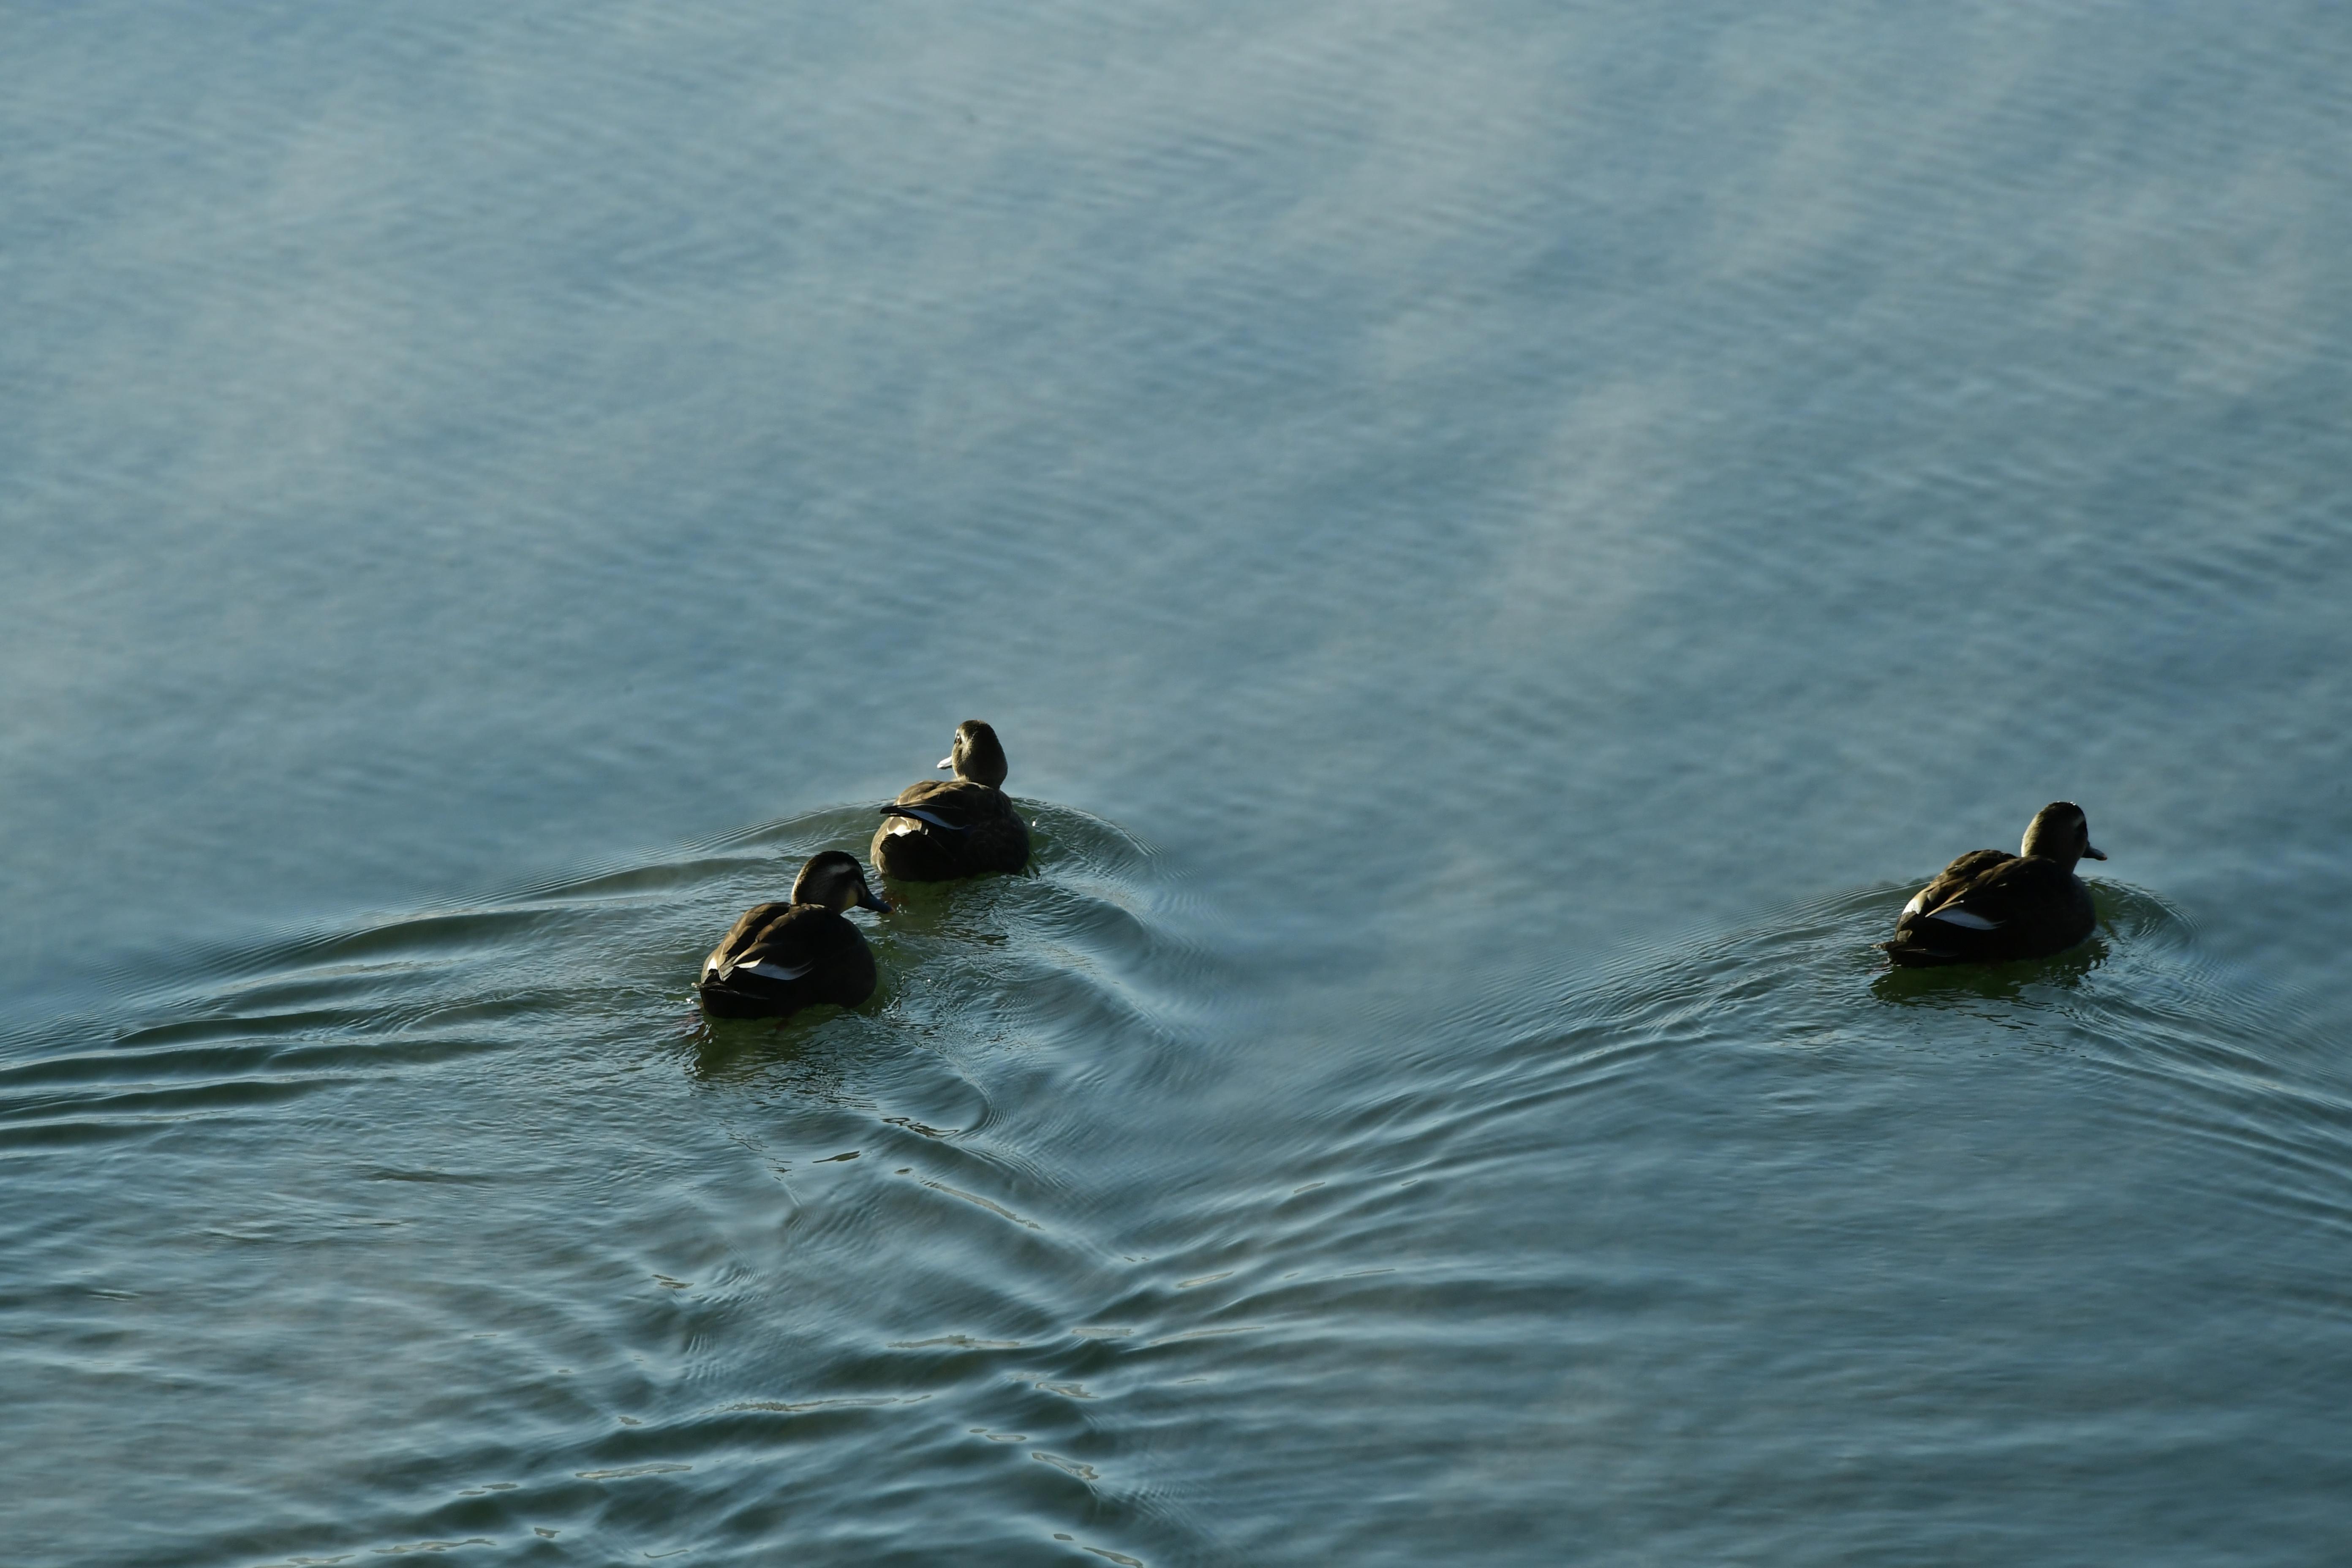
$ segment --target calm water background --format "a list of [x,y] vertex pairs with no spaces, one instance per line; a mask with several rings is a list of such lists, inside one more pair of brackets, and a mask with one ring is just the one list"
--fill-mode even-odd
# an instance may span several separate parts
[[[2352,1012],[2338,980],[2351,920],[2352,21],[2333,6],[1761,5],[474,5],[24,6],[0,19],[0,828],[2,1556],[16,1563],[2315,1563],[2352,1552]],[[686,988],[697,954],[817,847],[852,847],[967,715],[999,725],[1041,840],[1034,875],[919,892],[872,931],[885,982],[862,1012],[707,1031]],[[2084,802],[2102,847],[2100,938],[2065,961],[1968,976],[1889,976],[1871,948],[1916,880],[2062,795]]]

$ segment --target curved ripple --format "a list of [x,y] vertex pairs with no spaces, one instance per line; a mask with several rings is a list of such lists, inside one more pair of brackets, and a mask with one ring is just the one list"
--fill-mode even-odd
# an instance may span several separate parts
[[[2328,1400],[2307,1389],[2305,1368],[2352,1349],[2352,1297],[2326,1254],[2280,1232],[2352,1215],[2352,1104],[2334,1060],[2284,1013],[2201,958],[2189,923],[2154,895],[2107,882],[2094,945],[2044,963],[1924,973],[1891,971],[1874,950],[1912,885],[1870,889],[1788,910],[1756,928],[1635,954],[1594,976],[1518,976],[1476,1007],[1382,1031],[1424,1044],[1345,1057],[1306,1089],[1292,1159],[1192,1206],[1185,1235],[1105,1321],[1210,1381],[1202,1414],[1253,1467],[1184,1444],[1187,1468],[1241,1521],[1221,1539],[1244,1558],[1406,1563],[1448,1555],[1447,1521],[1475,1512],[1485,1540],[1675,1541],[1691,1560],[1821,1561],[1822,1520],[1888,1510],[1913,1538],[1973,1539],[1988,1496],[2049,1538],[2089,1542],[2126,1530],[2151,1474],[2182,1486],[2325,1450]],[[2064,1456],[2063,1483],[2020,1488],[2032,1455]],[[2239,1420],[2252,1387],[2278,1425],[2257,1435]],[[1280,1515],[1286,1534],[1253,1534],[1247,1521]],[[1409,1402],[1410,1435],[1382,1428]]]
[[[2059,960],[1980,971],[1891,972],[1875,950],[1910,884],[1847,893],[1585,973],[1495,974],[1458,1004],[1368,992],[1360,1041],[1329,1017],[1272,1053],[1260,1037],[1300,1026],[1228,1006],[1223,964],[1169,933],[1173,896],[1148,851],[1084,814],[1042,805],[1033,875],[907,890],[899,915],[869,923],[884,981],[874,1003],[772,1023],[705,1024],[687,984],[709,935],[822,847],[858,847],[872,811],[849,806],[750,828],[682,853],[247,952],[95,1042],[68,1037],[0,1069],[0,1142],[26,1203],[1,1237],[29,1284],[0,1300],[47,1330],[11,1378],[45,1431],[98,1390],[176,1465],[131,1479],[132,1505],[194,1507],[189,1561],[246,1562],[593,1538],[600,1551],[756,1556],[782,1539],[828,1542],[843,1561],[916,1561],[923,1540],[1013,1562],[1052,1549],[1144,1561],[1425,1561],[1449,1554],[1446,1521],[1475,1509],[1489,1538],[1678,1539],[1696,1558],[1790,1554],[1839,1510],[1924,1509],[1927,1534],[1975,1529],[1968,1498],[1997,1495],[2055,1530],[2062,1499],[2003,1494],[2025,1451],[2073,1451],[2065,1528],[2113,1531],[2122,1477],[2264,1466],[2316,1440],[2326,1402],[2279,1392],[2268,1449],[2231,1429],[2247,1384],[2281,1389],[2352,1341],[2352,1301],[2323,1260],[2277,1237],[2352,1220],[2352,1103],[2316,1042],[2201,955],[2189,922],[2151,894],[2101,882],[2099,938]],[[29,1466],[60,1509],[98,1466],[68,1442]],[[71,1201],[96,1159],[122,1160],[139,1201],[101,1210]],[[251,1474],[303,1475],[316,1492],[255,1497]],[[2186,1300],[2201,1314],[2193,1337],[2154,1314]],[[1976,1483],[1921,1500],[1934,1477]]]
[[[331,1519],[293,1495],[199,1508],[185,1560],[227,1562],[520,1542],[580,1531],[654,1552],[771,1542],[781,1515],[845,1543],[906,1542],[906,1509],[937,1510],[939,1535],[1018,1556],[1059,1535],[1075,1550],[1150,1558],[1195,1528],[1100,1436],[1121,1394],[1096,1384],[1119,1353],[1071,1330],[1132,1293],[1072,1144],[1117,1137],[1125,1089],[1182,1080],[1211,965],[1161,922],[1173,896],[1145,847],[1084,813],[1034,804],[1038,856],[1032,874],[901,891],[900,914],[869,924],[883,984],[863,1009],[816,1009],[788,1023],[706,1024],[691,1003],[694,963],[740,906],[779,893],[814,849],[863,847],[873,808],[842,807],[746,829],[670,858],[534,884],[506,897],[283,941],[145,995],[103,1044],[65,1035],[0,1068],[0,1144],[26,1203],[4,1241],[42,1287],[5,1300],[58,1331],[15,1379],[34,1412],[127,1378],[184,1411],[145,1425],[142,1441],[187,1442],[193,1471],[131,1484],[181,1499],[241,1473],[305,1474],[339,1500]],[[96,1157],[136,1158],[138,1203],[107,1213],[75,1209]],[[71,1444],[39,1462],[59,1509],[85,1506]],[[950,1500],[975,1482],[1007,1489],[978,1521]]]

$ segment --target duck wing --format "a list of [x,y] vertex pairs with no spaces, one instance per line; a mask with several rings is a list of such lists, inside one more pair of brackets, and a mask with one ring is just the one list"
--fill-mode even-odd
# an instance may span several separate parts
[[893,803],[881,808],[880,814],[959,834],[965,833],[1001,812],[1004,797],[995,789],[966,780],[925,780],[908,787]]
[[706,984],[715,978],[723,978],[767,925],[791,908],[788,903],[771,901],[756,905],[740,915],[726,934],[706,957],[701,969],[700,980]]
[[1028,828],[1003,791],[972,780],[923,781],[904,791],[895,802],[879,809],[887,820],[876,834],[869,854],[885,876],[909,880],[947,880],[991,871],[1017,872],[1026,865],[1029,852]]
[[722,982],[746,973],[781,983],[802,978],[814,968],[824,943],[822,938],[830,934],[830,911],[817,905],[797,906],[771,901],[755,907],[741,916],[719,945],[707,957],[702,973],[703,983]]
[[1999,930],[2038,916],[2042,910],[2066,901],[2074,881],[2069,871],[2055,862],[2042,858],[2004,856],[2000,862],[1984,867],[1938,901],[1924,905],[1922,920],[1980,931]]
[[2001,961],[2043,956],[2074,945],[2090,935],[2096,919],[2087,893],[2063,865],[2042,857],[2017,857],[1981,851],[1958,861],[1916,898],[1899,921],[1895,939],[1884,946],[1897,963],[1916,964]]
[[716,1017],[791,1016],[803,1007],[822,1003],[857,1006],[872,994],[877,977],[873,957],[856,926],[825,906],[768,904],[748,912],[707,962],[698,987],[705,1012]]
[[1979,877],[2016,857],[1999,849],[1979,849],[1958,857],[1906,903],[1900,918],[1905,921],[1929,910],[1937,909],[1956,897]]

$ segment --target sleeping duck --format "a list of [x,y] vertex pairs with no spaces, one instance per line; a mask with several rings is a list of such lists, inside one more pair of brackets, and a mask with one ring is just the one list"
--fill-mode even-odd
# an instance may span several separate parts
[[991,725],[974,719],[958,726],[951,752],[937,765],[953,771],[953,779],[917,782],[880,810],[886,820],[872,841],[869,857],[882,875],[895,879],[922,881],[946,880],[987,872],[1018,872],[1028,863],[1029,830],[1000,787],[1008,771],[1004,753]]
[[843,913],[853,906],[887,913],[890,906],[868,890],[862,868],[851,854],[833,849],[810,858],[795,880],[789,903],[763,902],[745,912],[705,961],[697,987],[707,1013],[721,1017],[788,1016],[803,1006],[825,1002],[852,1007],[866,1000],[877,982],[874,960],[860,931]]
[[2089,841],[2083,808],[2063,800],[2043,807],[2030,823],[2018,856],[1986,848],[1963,855],[1953,861],[1904,907],[1894,941],[1881,944],[1896,964],[1917,966],[2035,958],[2061,952],[2088,939],[2096,919],[2089,889],[2074,873],[2079,858],[2106,859]]

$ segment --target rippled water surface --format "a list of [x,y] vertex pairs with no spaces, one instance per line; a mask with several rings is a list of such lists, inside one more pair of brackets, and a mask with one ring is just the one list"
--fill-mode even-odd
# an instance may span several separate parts
[[[2338,980],[2352,921],[2351,24],[2329,7],[1265,5],[180,6],[100,3],[0,19],[0,1558],[12,1563],[730,1563],[2308,1564],[2352,1547],[2352,1014]],[[699,953],[820,847],[852,848],[971,715],[1001,730],[1038,851],[1026,875],[893,891],[872,1002],[789,1022],[703,1023],[689,985]],[[1895,973],[1874,949],[1920,879],[2064,795],[2091,816],[2099,934],[2055,961]]]

